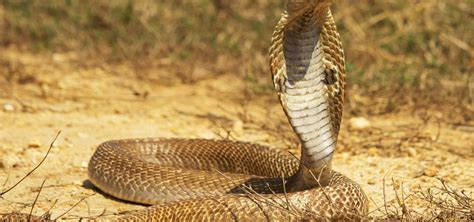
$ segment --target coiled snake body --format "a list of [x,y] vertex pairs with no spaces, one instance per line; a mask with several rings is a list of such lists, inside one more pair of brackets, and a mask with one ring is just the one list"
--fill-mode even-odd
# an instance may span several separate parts
[[222,140],[182,139],[147,139],[108,141],[99,146],[89,163],[88,171],[91,182],[104,192],[121,199],[141,203],[155,205],[144,210],[135,212],[120,219],[127,220],[172,220],[187,221],[192,219],[203,220],[283,220],[306,219],[357,219],[366,214],[368,201],[360,186],[343,175],[331,170],[332,155],[335,150],[342,112],[345,68],[342,46],[329,8],[330,0],[289,0],[285,11],[274,30],[270,52],[270,64],[273,81],[283,108],[301,143],[301,156],[300,160],[286,153],[255,144]]
[[336,144],[342,112],[344,81],[344,57],[339,35],[329,8],[330,0],[289,0],[286,10],[275,28],[270,49],[270,65],[274,84],[283,108],[291,124],[301,141],[301,161],[288,154],[259,145],[241,142],[188,139],[153,139],[109,141],[99,146],[89,164],[89,176],[94,185],[115,197],[135,202],[156,205],[128,216],[123,219],[140,219],[187,220],[191,219],[210,220],[234,220],[318,218],[340,219],[345,218],[358,218],[367,213],[367,200],[364,193],[357,184],[341,174],[331,170],[331,160]]

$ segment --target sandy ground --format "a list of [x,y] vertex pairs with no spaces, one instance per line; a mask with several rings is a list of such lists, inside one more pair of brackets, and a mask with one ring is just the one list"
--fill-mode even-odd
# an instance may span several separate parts
[[[12,49],[2,49],[0,75],[0,190],[6,190],[22,177],[42,159],[57,132],[62,131],[45,162],[24,181],[0,199],[0,214],[14,211],[29,212],[43,180],[46,180],[32,213],[39,215],[50,210],[53,219],[77,204],[62,219],[75,220],[80,218],[114,214],[146,207],[121,201],[97,192],[88,181],[86,170],[88,162],[95,149],[101,142],[113,139],[155,137],[222,138],[255,142],[297,153],[296,143],[282,111],[274,95],[248,94],[248,83],[230,74],[214,77],[189,85],[178,84],[166,85],[156,81],[150,82],[134,78],[134,71],[123,65],[84,66],[78,63],[74,54],[54,54],[49,56],[21,53]],[[383,214],[386,209],[376,210],[386,203],[391,206],[397,206],[395,192],[403,197],[408,208],[420,212],[426,212],[427,202],[415,197],[417,193],[441,186],[438,178],[444,179],[454,190],[465,192],[471,199],[474,188],[474,133],[469,126],[457,127],[435,110],[421,112],[410,112],[369,116],[352,116],[349,111],[345,113],[340,137],[339,148],[334,160],[334,168],[361,184],[371,201],[370,207],[374,214]],[[389,206],[388,211],[396,209]]]

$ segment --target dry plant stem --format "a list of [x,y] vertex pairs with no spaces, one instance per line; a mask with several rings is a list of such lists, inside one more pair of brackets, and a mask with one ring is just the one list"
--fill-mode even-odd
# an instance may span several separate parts
[[[307,168],[309,172],[318,185],[322,191],[323,194],[328,201],[330,206],[336,211],[343,213],[343,211],[342,210],[335,207],[333,202],[329,195],[325,192],[324,188],[320,183],[320,181],[322,173],[326,167],[326,165],[324,166],[323,167],[318,176],[314,175],[314,174],[307,166],[303,165],[303,167]],[[298,157],[296,157],[293,153],[289,152],[291,155],[299,161]],[[353,214],[360,217],[364,216],[363,215]]]
[[32,214],[34,208],[36,204],[42,190],[46,181],[46,179],[44,179],[41,185],[37,195],[36,196],[31,208],[31,209],[28,216],[28,221],[30,221]]
[[[285,200],[288,203],[287,195],[285,182],[285,178],[284,176],[280,179],[282,179],[282,184],[284,192]],[[280,203],[279,202],[275,203],[277,204],[282,208],[284,208],[288,210],[288,213],[291,210],[291,206],[288,204],[284,205],[284,203]],[[268,183],[266,183],[267,187],[268,190],[274,195],[278,194],[272,189]],[[254,191],[253,188],[252,190]],[[273,198],[268,198],[271,199]]]
[[103,212],[98,215],[94,217],[98,218],[104,216],[106,213],[106,209],[105,209],[102,211]]
[[[322,169],[319,174],[317,178],[310,169],[305,165],[303,165],[310,173],[313,178],[317,183],[318,186],[322,188],[321,189],[323,193],[326,198],[330,203],[331,207],[333,204],[328,194],[324,191],[323,186],[319,183],[320,179],[320,178],[326,167],[326,165],[322,167]],[[299,161],[300,161],[298,157],[296,157],[293,153],[289,152],[291,155]]]
[[[245,184],[241,184],[240,187],[245,194],[247,194],[247,198],[254,202],[262,209],[260,204],[259,203],[261,202],[270,206],[276,207],[280,209],[284,210],[295,216],[299,216],[298,214],[288,209],[291,209],[291,207],[287,207],[283,206],[277,201],[272,200],[272,198],[267,198],[261,194],[257,192],[251,187]],[[229,177],[223,173],[219,171],[215,171],[220,174],[226,178],[231,181],[234,181]],[[258,198],[262,199],[260,200],[256,199]],[[255,195],[255,197],[252,196]]]
[[434,204],[438,206],[438,207],[446,210],[450,210],[468,215],[473,211],[472,207],[473,199],[469,197],[464,193],[462,192],[460,193],[456,191],[447,185],[445,181],[441,179],[437,179],[441,182],[443,188],[439,189],[455,200],[458,206],[454,205],[456,203],[452,203],[445,201],[437,200],[439,201],[434,201]]
[[[5,187],[9,180],[10,176],[10,174],[8,174],[7,177],[2,185],[2,187]],[[1,194],[0,197],[1,199]]]
[[49,215],[49,211],[50,213],[51,211],[56,205],[58,201],[58,199],[56,199],[49,209],[39,217],[44,218],[45,218],[46,215]]
[[[407,218],[405,219],[412,219],[410,214],[405,204],[404,194],[403,189],[403,182],[401,185],[401,200],[398,194],[397,190],[394,185],[392,187],[394,191],[398,206],[401,208],[402,213],[400,217],[403,220],[406,214]],[[398,209],[394,209],[396,210],[396,215],[398,216],[399,214]],[[395,181],[392,177],[392,184],[395,184]]]
[[18,185],[25,179],[29,176],[38,168],[39,168],[48,156],[53,146],[53,145],[57,139],[61,132],[62,131],[58,131],[57,135],[55,137],[51,143],[50,144],[49,148],[47,152],[41,161],[30,171],[21,179],[11,187],[7,189],[4,191],[0,192],[0,197],[2,196],[14,188]]
[[[106,214],[107,209],[103,209],[101,213],[95,216],[90,216],[90,212],[89,211],[89,216],[86,217],[82,216],[75,216],[74,219],[78,219],[78,221],[83,221],[83,220],[87,221],[91,221],[91,220],[93,221],[99,218],[105,216],[109,216],[107,215]],[[111,214],[114,215],[118,215],[116,214]]]
[[[325,192],[324,187],[320,184],[320,180],[322,173],[326,167],[326,166],[327,165],[323,166],[323,169],[319,174],[317,178],[316,177],[312,171],[308,169],[311,175],[321,189],[324,195],[329,202],[329,203],[332,208],[333,209],[338,212],[345,213],[341,210],[343,209],[337,209],[339,208],[335,207],[333,202],[329,195]],[[356,213],[354,213],[352,214],[363,219],[364,215],[360,215]],[[351,209],[354,210],[356,209]]]
[[[251,198],[249,197],[251,196],[248,196],[251,201],[254,202],[263,214],[265,217],[266,221],[270,221],[270,217],[269,216],[266,212],[261,204],[258,200]],[[238,220],[237,214],[236,216],[234,212],[232,212],[233,217],[235,221],[239,221]]]
[[370,215],[377,211],[380,211],[378,212],[383,213],[382,209],[381,211],[382,206],[378,206],[376,202],[373,198],[369,197],[372,202],[376,207],[377,208],[373,210],[368,213],[368,215]]
[[281,176],[282,182],[284,194],[285,195],[285,199],[287,206],[289,210],[293,210],[291,209],[291,205],[288,198],[286,187],[286,181],[283,173],[282,171]]
[[58,220],[59,219],[68,213],[73,209],[79,204],[86,199],[90,197],[95,195],[96,193],[90,195],[89,196],[83,197],[78,201],[75,204],[62,214],[55,218],[54,221]]
[[383,194],[384,206],[386,215],[389,215],[388,208],[387,209],[386,195],[385,180],[385,178],[383,178]]
[[408,218],[412,219],[412,218],[411,214],[407,207],[405,203],[405,200],[410,196],[405,197],[403,186],[403,183],[401,183],[401,200],[402,213],[407,215]]
[[[392,179],[392,188],[394,192],[395,196],[395,200],[397,201],[398,206],[401,206],[401,202],[399,197],[398,194],[398,193],[395,187],[395,182],[393,178]],[[395,208],[396,215],[399,216],[399,213],[397,208]],[[401,219],[403,219],[403,215],[404,216],[402,212]]]
[[[441,187],[434,187],[430,188],[426,191],[421,191],[406,195],[403,190],[403,184],[401,184],[401,193],[397,190],[395,186],[392,187],[395,193],[395,203],[387,203],[385,193],[384,194],[384,203],[385,212],[381,211],[382,206],[379,206],[373,201],[377,208],[370,212],[369,215],[376,211],[382,212],[383,216],[381,217],[368,217],[372,220],[385,220],[420,221],[446,220],[451,221],[461,221],[474,219],[473,214],[472,204],[474,200],[463,192],[459,192],[451,188],[446,182],[441,179],[437,179],[441,182]],[[422,212],[418,212],[406,205],[406,200],[410,199],[415,198],[427,202],[428,204],[427,208]],[[447,195],[449,197],[443,196],[443,194]],[[448,198],[452,198],[453,202]],[[421,190],[420,186],[417,187]],[[393,177],[392,182],[394,183]]]

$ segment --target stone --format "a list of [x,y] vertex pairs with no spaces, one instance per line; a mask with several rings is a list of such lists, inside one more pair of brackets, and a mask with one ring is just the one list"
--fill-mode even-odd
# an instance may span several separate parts
[[3,156],[1,159],[1,164],[0,164],[3,168],[7,169],[11,169],[17,167],[21,165],[21,159],[16,154],[12,153],[8,153],[4,155]]
[[376,147],[372,147],[368,149],[368,154],[372,156],[377,156],[379,153],[379,149],[376,148]]
[[6,112],[11,112],[15,111],[15,106],[11,103],[7,102],[2,105],[2,109]]
[[33,141],[27,144],[28,148],[40,148],[41,146],[40,142],[38,141]]
[[438,170],[432,167],[428,168],[425,168],[423,172],[424,175],[430,177],[434,177],[438,174]]
[[375,185],[375,180],[373,179],[368,179],[367,184],[371,185]]
[[371,126],[371,125],[370,121],[363,117],[352,117],[349,121],[350,127],[353,129],[360,130],[365,129]]

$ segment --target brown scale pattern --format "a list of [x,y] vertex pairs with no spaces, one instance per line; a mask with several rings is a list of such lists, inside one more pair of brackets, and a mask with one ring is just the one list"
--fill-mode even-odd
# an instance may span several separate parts
[[334,21],[332,15],[328,9],[327,14],[327,19],[323,26],[320,38],[323,46],[323,50],[326,55],[326,59],[330,60],[330,63],[336,66],[338,70],[337,75],[337,80],[335,84],[328,86],[328,92],[331,96],[329,102],[330,102],[331,114],[333,119],[332,123],[333,125],[334,131],[337,135],[339,131],[340,123],[342,119],[342,114],[344,99],[345,73],[345,69],[344,54],[341,40]]
[[239,185],[245,184],[260,192],[265,193],[271,192],[267,187],[267,183],[276,191],[282,191],[281,176],[287,177],[294,174],[299,164],[297,160],[289,154],[265,146],[242,142],[236,142],[224,140],[184,139],[141,139],[139,140],[129,140],[109,141],[100,145],[91,159],[89,166],[89,177],[96,186],[112,195],[126,200],[149,204],[156,204],[185,199],[229,193],[243,193]]
[[20,213],[14,212],[12,213],[4,214],[0,214],[0,221],[3,222],[48,222],[52,221],[49,214],[46,214],[42,216],[37,216],[24,213]]
[[261,195],[240,195],[236,194],[223,196],[210,197],[193,199],[152,206],[145,211],[137,211],[119,219],[129,221],[141,221],[154,218],[158,221],[229,221],[236,220],[240,221],[287,220],[316,219],[349,220],[360,219],[360,215],[367,213],[365,203],[366,199],[354,198],[358,195],[363,195],[359,189],[355,189],[351,187],[354,183],[349,179],[338,173],[334,172],[330,186],[320,189],[316,192],[311,190],[296,193]]

